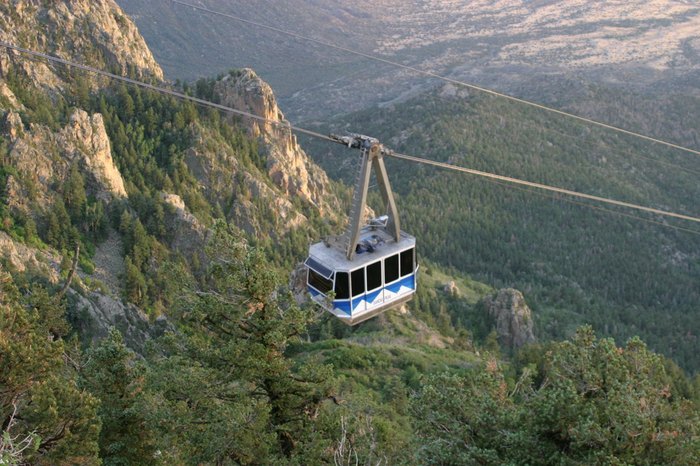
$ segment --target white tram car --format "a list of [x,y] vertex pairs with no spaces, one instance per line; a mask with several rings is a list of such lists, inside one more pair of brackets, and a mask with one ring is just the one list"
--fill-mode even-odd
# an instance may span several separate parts
[[[310,246],[309,255],[306,261],[308,290],[313,300],[347,324],[352,325],[362,322],[386,310],[397,306],[411,299],[415,293],[417,281],[416,242],[414,237],[401,231],[399,217],[382,157],[389,153],[376,139],[361,135],[341,136],[330,136],[338,142],[361,151],[360,165],[347,232],[343,237],[332,237]],[[376,173],[377,182],[387,209],[387,215],[372,220],[366,225],[362,226],[362,219],[365,209],[371,169]]]
[[314,301],[347,324],[354,325],[370,318],[388,309],[399,305],[411,299],[416,289],[416,279],[417,269],[414,237],[403,232],[398,243],[383,230],[374,230],[370,227],[364,227],[361,233],[360,249],[352,261],[347,260],[343,252],[322,242],[314,244],[310,247],[309,256],[305,263],[308,270],[307,284],[309,293]]

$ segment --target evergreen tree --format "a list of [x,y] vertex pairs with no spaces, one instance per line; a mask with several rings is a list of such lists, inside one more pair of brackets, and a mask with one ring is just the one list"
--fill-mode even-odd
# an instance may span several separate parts
[[412,401],[419,435],[423,444],[421,454],[424,464],[577,464],[694,465],[700,463],[700,412],[697,406],[674,390],[673,379],[666,374],[662,357],[651,353],[639,339],[632,339],[621,349],[610,339],[597,340],[590,327],[584,327],[569,341],[552,344],[537,369],[534,364],[526,367],[517,383],[510,391],[502,372],[494,362],[462,374],[442,374],[429,378]]
[[125,294],[128,301],[137,305],[143,304],[146,300],[148,288],[146,279],[139,268],[133,263],[130,256],[126,256],[125,261]]
[[328,368],[309,363],[296,366],[285,354],[286,346],[302,334],[310,321],[311,311],[297,307],[286,295],[276,294],[277,280],[259,251],[250,248],[222,222],[217,222],[213,240],[208,249],[211,261],[204,287],[186,292],[179,306],[179,315],[185,325],[185,336],[170,336],[167,358],[156,360],[158,368],[154,376],[154,387],[163,394],[164,439],[182,447],[182,457],[194,464],[201,462],[222,463],[230,461],[241,464],[281,463],[305,453],[305,447],[317,441],[309,431],[314,414],[328,397],[330,373]]
[[[60,337],[66,327],[57,323],[57,316],[63,314],[63,307],[54,301],[45,299],[47,295],[39,289],[30,292],[28,299],[21,296],[9,275],[0,269],[0,424],[3,428],[0,443],[0,460],[6,463],[46,465],[66,464],[99,465],[97,440],[100,427],[96,412],[98,401],[88,393],[78,388],[76,371],[71,363],[77,357]],[[13,448],[19,445],[25,447],[23,451]]]
[[145,367],[136,360],[136,355],[125,346],[122,335],[117,329],[112,329],[109,336],[87,354],[87,363],[83,371],[83,384],[100,402],[98,413],[102,423],[99,441],[101,458],[105,466],[147,465],[156,463],[155,456],[155,442],[147,420],[148,405],[145,401],[144,388]]
[[83,210],[87,200],[83,177],[78,168],[77,164],[72,164],[68,177],[63,186],[63,200],[71,219],[76,223],[80,222],[83,217]]

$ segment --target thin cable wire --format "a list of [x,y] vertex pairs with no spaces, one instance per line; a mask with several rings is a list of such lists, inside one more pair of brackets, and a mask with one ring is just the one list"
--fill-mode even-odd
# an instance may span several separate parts
[[[682,171],[695,176],[700,176],[700,171],[656,158],[625,150],[616,149],[613,151],[609,146],[609,142],[601,138],[595,138],[594,144],[612,154],[623,155],[643,159],[666,166],[675,170]],[[507,115],[498,115],[499,117],[512,122],[517,122],[518,130],[522,126],[531,128],[542,132],[543,136],[550,132],[555,133],[563,137],[570,139],[588,143],[590,138],[579,135],[564,132],[543,124],[538,124],[515,116]],[[455,101],[441,96],[437,94],[433,94],[432,98],[448,104],[454,105]],[[596,169],[604,169],[589,162],[588,165]],[[560,162],[557,163],[566,166]]]
[[439,75],[433,72],[424,70],[408,65],[377,56],[355,50],[325,41],[312,38],[293,32],[236,16],[178,0],[170,0],[173,3],[192,8],[203,12],[228,18],[240,22],[269,30],[292,37],[314,43],[375,61],[387,64],[453,84],[465,87],[495,96],[578,120],[589,124],[601,127],[679,150],[700,156],[700,151],[639,133],[561,110],[556,109],[545,105],[519,98],[459,80]]
[[445,163],[398,153],[391,151],[387,151],[384,155],[399,159],[438,167],[511,183],[523,186],[528,186],[547,191],[609,204],[652,213],[663,216],[672,217],[695,222],[700,223],[700,218],[688,215],[680,214],[621,201],[583,193],[566,189],[523,180],[453,165]]
[[291,126],[288,122],[268,119],[251,113],[229,107],[185,94],[169,89],[157,86],[133,79],[108,72],[92,67],[67,60],[51,55],[20,47],[1,41],[0,46],[37,58],[41,58],[92,73],[154,91],[159,93],[169,95],[181,99],[190,101],[200,105],[213,108],[243,116],[260,121],[269,123],[284,128],[288,128],[307,135],[329,141],[336,142],[326,135],[305,129]]
[[[41,58],[70,67],[79,69],[116,80],[205,106],[240,115],[286,128],[326,141],[337,143],[339,142],[326,135],[313,131],[293,126],[287,122],[272,120],[253,114],[191,96],[175,91],[104,71],[54,56],[20,47],[0,41],[0,46],[36,58]],[[700,218],[638,205],[551,186],[490,173],[398,153],[386,150],[385,155],[395,158],[438,167],[511,183],[518,185],[533,187],[543,190],[628,208],[700,223]]]
[[538,191],[525,187],[490,179],[485,179],[483,180],[498,185],[505,188],[519,191],[557,201],[564,202],[604,212],[608,214],[617,215],[652,224],[657,225],[700,236],[700,230],[696,230],[682,227],[638,216],[631,214],[594,205],[588,203],[546,192]]

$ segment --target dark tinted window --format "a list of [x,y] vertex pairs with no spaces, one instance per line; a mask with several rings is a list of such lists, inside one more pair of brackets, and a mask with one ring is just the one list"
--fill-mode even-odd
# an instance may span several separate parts
[[305,265],[309,268],[314,270],[322,276],[326,278],[330,279],[333,273],[333,271],[311,257],[308,257],[305,262]]
[[337,272],[335,282],[335,299],[349,299],[349,295],[348,272]]
[[365,289],[365,282],[364,269],[359,269],[351,273],[352,297],[357,296],[364,293]]
[[385,259],[385,265],[384,263],[385,271],[385,284],[391,283],[399,278],[399,263],[398,254]]
[[401,253],[400,258],[401,256],[401,277],[406,276],[413,273],[414,265],[414,249],[410,249]]
[[381,262],[377,262],[367,266],[367,290],[369,291],[381,287],[382,283],[381,266]]
[[308,283],[312,286],[317,290],[325,294],[329,292],[332,288],[332,282],[309,268],[308,279]]

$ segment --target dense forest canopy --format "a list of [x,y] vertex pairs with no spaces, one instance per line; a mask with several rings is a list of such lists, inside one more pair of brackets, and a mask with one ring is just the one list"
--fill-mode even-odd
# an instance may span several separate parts
[[[693,372],[697,371],[700,328],[696,319],[700,297],[700,237],[689,222],[674,221],[554,195],[400,161],[388,161],[392,182],[396,190],[405,228],[418,236],[423,256],[497,287],[513,287],[524,291],[537,316],[538,331],[543,337],[567,338],[579,324],[588,323],[621,342],[639,334],[657,351],[663,352]],[[490,172],[694,215],[700,193],[696,165],[690,155],[641,142],[487,96],[465,94],[447,97],[438,91],[394,106],[372,109],[338,119],[328,127],[370,134],[400,152]],[[345,153],[309,140],[310,151],[330,174],[348,181],[353,172]],[[608,106],[615,97],[608,92],[592,88]],[[688,97],[683,105],[700,109],[700,101]],[[617,102],[623,107],[629,98],[622,93]],[[662,109],[667,102],[658,96],[657,106]]]

